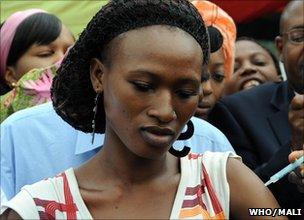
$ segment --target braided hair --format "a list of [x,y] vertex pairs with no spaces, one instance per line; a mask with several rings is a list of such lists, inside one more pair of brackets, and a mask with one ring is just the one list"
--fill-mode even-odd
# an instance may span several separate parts
[[[57,75],[54,79],[51,91],[52,100],[55,111],[67,122],[75,128],[84,132],[92,132],[92,122],[94,115],[93,111],[94,105],[94,99],[96,95],[90,80],[90,62],[92,58],[98,58],[103,62],[107,58],[106,49],[108,44],[117,36],[130,30],[153,25],[166,25],[180,28],[194,37],[201,47],[203,53],[202,60],[203,65],[207,64],[209,60],[209,37],[203,21],[198,11],[191,3],[186,0],[112,0],[107,4],[101,8],[88,24],[73,47],[69,52],[58,71]],[[95,117],[96,121],[95,130],[98,133],[104,133],[105,129],[105,114],[102,99],[98,104],[98,111]]]

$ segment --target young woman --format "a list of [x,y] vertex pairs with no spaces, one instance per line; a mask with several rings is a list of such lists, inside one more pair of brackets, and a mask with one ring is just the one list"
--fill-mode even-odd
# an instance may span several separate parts
[[231,79],[227,85],[226,91],[227,95],[240,91],[252,88],[264,83],[269,82],[277,82],[281,81],[281,72],[279,66],[279,62],[277,58],[272,53],[270,50],[262,45],[257,41],[251,38],[246,37],[242,37],[237,39],[235,47],[236,47],[235,57],[234,72]]
[[74,42],[74,38],[72,34],[62,22],[56,16],[39,9],[31,9],[23,11],[19,11],[11,15],[2,25],[0,34],[1,34],[0,48],[1,56],[0,60],[1,64],[0,73],[1,116],[1,122],[10,114],[18,110],[48,101],[50,101],[50,87],[52,79],[57,67],[48,68],[46,71],[36,69],[50,66],[62,59],[66,51]]
[[66,121],[76,128],[86,132],[94,132],[105,133],[105,140],[102,148],[93,159],[77,169],[70,169],[56,177],[25,187],[18,195],[5,205],[8,209],[3,215],[4,219],[22,218],[27,219],[51,218],[66,219],[122,219],[159,219],[198,218],[202,219],[235,217],[241,220],[249,217],[248,208],[266,207],[274,208],[279,205],[260,180],[230,153],[207,153],[203,155],[191,154],[186,146],[181,152],[172,149],[172,144],[176,139],[191,135],[190,131],[180,134],[181,130],[196,110],[200,97],[201,82],[209,57],[208,35],[201,17],[193,5],[186,0],[165,0],[161,1],[139,0],[115,0],[108,3],[94,17],[64,60],[54,81],[52,89],[52,98],[56,112]]
[[208,1],[194,1],[192,2],[200,13],[205,22],[208,27],[209,31],[217,32],[217,33],[221,47],[215,51],[211,51],[210,60],[208,66],[208,70],[209,74],[203,81],[203,92],[204,96],[198,106],[195,116],[203,119],[207,119],[208,114],[212,109],[216,102],[222,97],[226,82],[230,79],[233,72],[234,60],[234,56],[236,33],[236,27],[234,22],[232,18],[224,11],[219,7],[213,3]]

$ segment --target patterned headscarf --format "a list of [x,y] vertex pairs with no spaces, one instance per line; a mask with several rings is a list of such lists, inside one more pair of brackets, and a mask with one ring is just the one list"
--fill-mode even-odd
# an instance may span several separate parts
[[236,30],[236,26],[232,18],[223,10],[219,7],[213,3],[208,1],[202,1],[198,0],[192,2],[197,9],[200,13],[207,27],[208,26],[213,26],[219,30],[223,37],[223,49],[225,64],[224,63],[225,74],[228,79],[230,79],[233,72],[234,64],[235,48]]

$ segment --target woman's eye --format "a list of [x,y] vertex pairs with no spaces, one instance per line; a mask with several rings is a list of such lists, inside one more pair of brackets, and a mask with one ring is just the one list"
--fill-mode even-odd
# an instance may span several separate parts
[[140,81],[135,81],[131,83],[135,86],[135,88],[138,90],[144,92],[146,92],[154,89],[152,85],[148,83]]
[[53,56],[53,52],[51,51],[45,51],[47,52],[42,52],[37,55],[38,57],[42,57],[42,58],[51,56],[52,54]]
[[176,92],[178,96],[182,99],[187,99],[193,96],[196,96],[198,93],[199,92],[187,89],[183,89],[179,90]]
[[224,79],[225,77],[224,73],[219,72],[215,72],[211,74],[212,79],[217,82],[221,83]]
[[256,60],[255,59],[254,64],[260,66],[265,66],[266,64],[266,62],[261,60]]

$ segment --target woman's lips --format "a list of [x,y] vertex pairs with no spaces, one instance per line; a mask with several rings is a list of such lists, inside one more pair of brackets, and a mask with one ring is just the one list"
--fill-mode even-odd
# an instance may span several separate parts
[[140,129],[143,138],[149,145],[157,147],[167,147],[171,144],[173,139],[174,139],[175,133],[172,129],[168,128],[161,127],[157,126],[145,126]]
[[196,111],[195,116],[205,119],[206,119],[209,112],[210,112],[211,107],[212,106],[207,103],[200,103],[198,106],[198,107]]
[[253,79],[251,80],[249,80],[243,83],[242,88],[244,90],[252,88],[260,85],[261,83],[260,81]]
[[198,107],[196,111],[195,116],[201,118],[206,119],[209,112],[209,109],[211,108],[202,108]]

